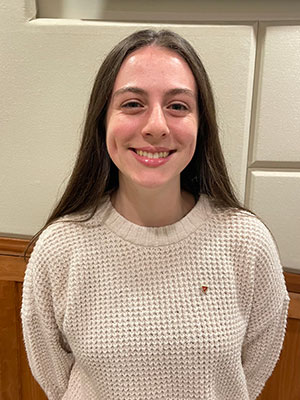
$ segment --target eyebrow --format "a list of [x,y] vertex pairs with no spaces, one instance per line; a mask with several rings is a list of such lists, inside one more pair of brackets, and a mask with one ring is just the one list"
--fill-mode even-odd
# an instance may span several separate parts
[[[119,89],[113,95],[113,97],[123,94],[128,92],[143,95],[147,95],[147,93],[145,90],[138,87],[133,87],[130,86]],[[192,90],[185,88],[173,88],[175,89],[171,89],[166,92],[166,96],[171,95],[181,94],[185,94],[189,96],[189,97],[196,98],[195,94]]]

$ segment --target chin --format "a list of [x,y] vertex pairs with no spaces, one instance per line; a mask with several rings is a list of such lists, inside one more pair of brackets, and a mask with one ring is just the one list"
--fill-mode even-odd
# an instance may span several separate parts
[[180,185],[180,177],[178,180],[177,177],[174,181],[174,179],[170,180],[153,178],[148,177],[150,178],[137,179],[133,181],[134,185],[135,185],[140,188],[153,190],[157,189],[161,189],[169,187],[177,187],[177,182],[179,187]]
[[138,182],[134,182],[135,185],[141,188],[148,189],[157,189],[161,188],[166,185],[165,184],[157,181],[142,181]]
[[125,186],[123,187],[134,187],[138,189],[150,190],[154,190],[163,189],[169,188],[169,190],[173,188],[175,192],[179,186],[180,188],[180,173],[167,174],[157,170],[152,170],[150,171],[136,171],[136,173],[126,174],[119,173],[119,180],[123,182]]

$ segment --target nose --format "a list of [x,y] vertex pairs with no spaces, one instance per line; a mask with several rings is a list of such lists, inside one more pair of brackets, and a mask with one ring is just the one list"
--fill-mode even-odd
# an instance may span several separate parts
[[169,129],[163,110],[161,106],[157,104],[158,105],[156,105],[149,109],[149,113],[147,113],[146,118],[147,118],[144,126],[142,130],[142,134],[146,137],[161,138],[167,136],[169,133]]

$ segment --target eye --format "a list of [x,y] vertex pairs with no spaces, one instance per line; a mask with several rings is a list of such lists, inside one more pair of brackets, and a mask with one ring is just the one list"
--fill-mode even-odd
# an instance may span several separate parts
[[188,107],[181,103],[174,103],[169,106],[169,108],[173,109],[171,110],[180,111],[187,111],[188,109]]
[[139,103],[135,101],[131,101],[129,102],[128,102],[122,105],[122,108],[138,108],[143,106]]

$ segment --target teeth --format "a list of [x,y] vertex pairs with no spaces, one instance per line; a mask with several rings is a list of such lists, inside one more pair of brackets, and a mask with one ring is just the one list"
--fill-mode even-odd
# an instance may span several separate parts
[[161,152],[151,153],[139,150],[136,150],[136,153],[141,156],[149,158],[164,158],[168,156],[169,154],[169,152]]

